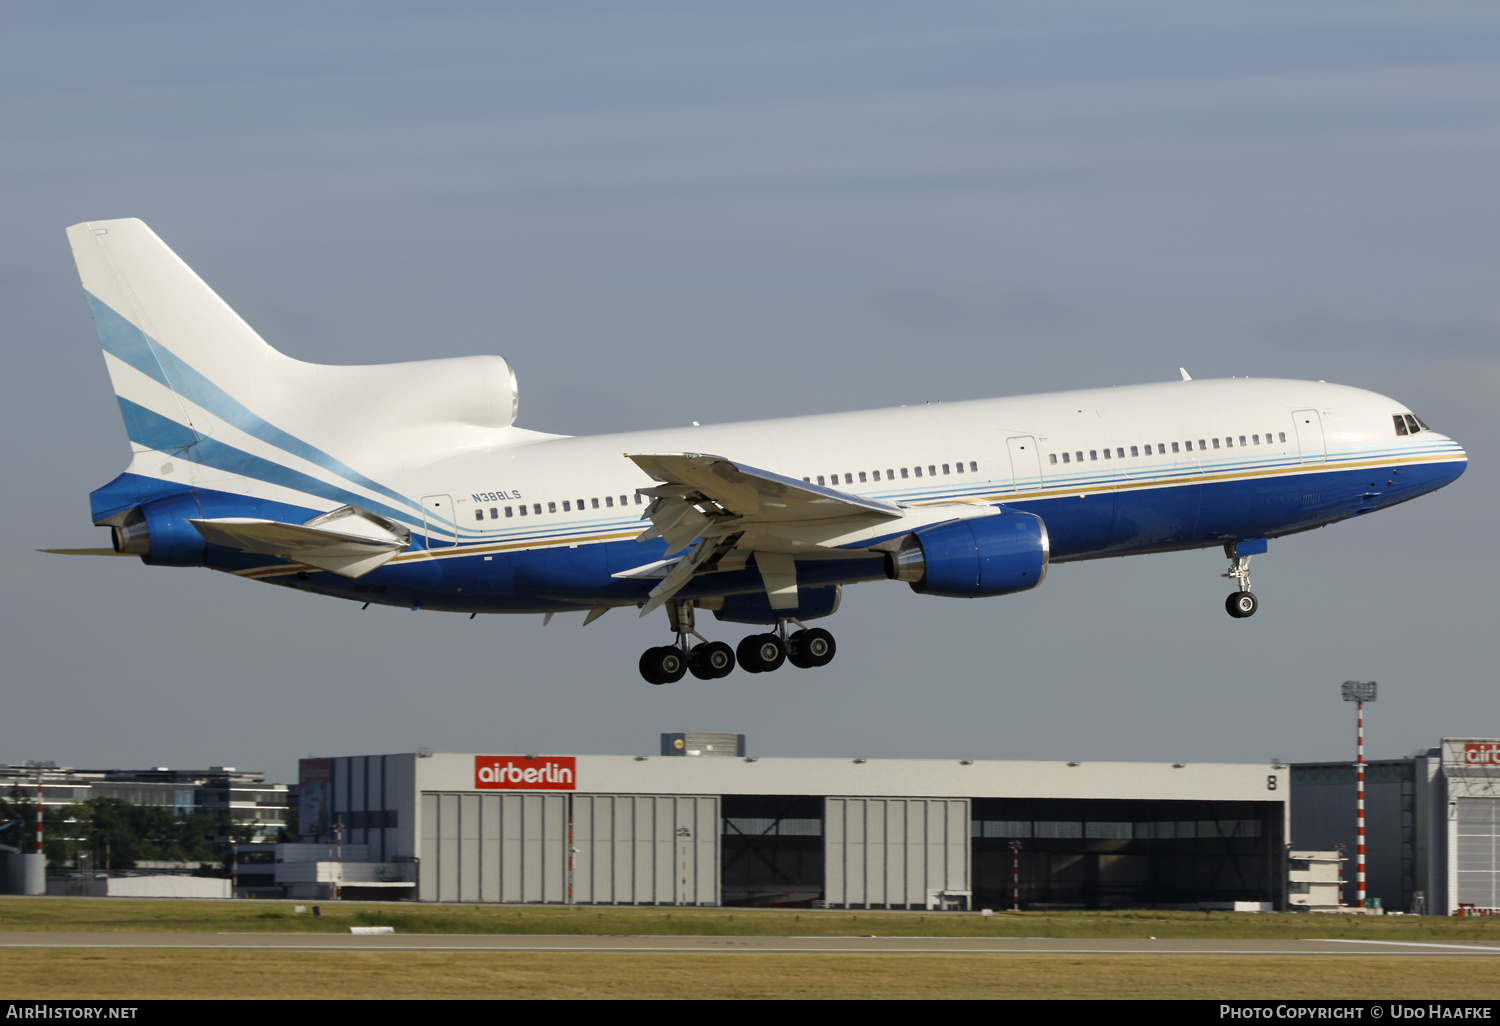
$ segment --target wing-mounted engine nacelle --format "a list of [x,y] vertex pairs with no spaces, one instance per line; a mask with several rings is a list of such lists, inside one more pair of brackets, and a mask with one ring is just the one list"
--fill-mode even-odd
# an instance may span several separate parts
[[730,595],[718,601],[723,605],[715,605],[716,600],[704,600],[699,603],[702,608],[711,610],[719,621],[760,625],[773,625],[786,617],[803,621],[828,616],[836,612],[841,600],[841,584],[816,587],[799,587],[797,592],[798,604],[795,608],[773,610],[765,592]]
[[133,508],[123,514],[102,522],[111,527],[113,546],[117,552],[140,556],[143,562],[152,565],[185,566],[203,566],[205,561],[205,541],[188,519],[204,516],[199,503],[191,493],[161,497]]
[[1049,540],[1044,522],[1036,515],[1003,508],[994,515],[953,520],[920,528],[904,538],[898,551],[887,554],[886,569],[888,578],[907,582],[920,594],[970,598],[1001,595],[1033,589],[1044,579],[1049,556]]

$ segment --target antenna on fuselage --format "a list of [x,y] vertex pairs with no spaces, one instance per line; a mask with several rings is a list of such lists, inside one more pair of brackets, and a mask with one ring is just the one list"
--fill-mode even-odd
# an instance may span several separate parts
[[1179,367],[1179,372],[1180,372],[1182,381],[1191,381],[1192,379],[1188,373],[1183,367]]

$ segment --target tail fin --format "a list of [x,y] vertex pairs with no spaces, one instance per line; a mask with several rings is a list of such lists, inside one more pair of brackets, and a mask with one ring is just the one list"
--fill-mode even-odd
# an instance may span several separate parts
[[421,507],[380,480],[405,464],[425,462],[458,449],[503,444],[535,435],[511,427],[517,407],[514,374],[500,356],[480,356],[372,366],[324,366],[300,362],[275,351],[139,219],[84,222],[67,231],[135,456],[127,474],[94,494],[95,523],[116,515],[151,496],[189,488],[229,492],[316,511],[351,505],[420,525]]
[[139,219],[88,222],[70,227],[67,233],[134,451],[180,452],[213,434],[211,418],[205,415],[221,392],[213,382],[234,381],[249,373],[273,378],[286,359],[269,346]]

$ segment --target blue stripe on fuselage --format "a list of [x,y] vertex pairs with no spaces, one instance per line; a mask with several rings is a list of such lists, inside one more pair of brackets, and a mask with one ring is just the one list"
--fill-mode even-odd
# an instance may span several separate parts
[[[1228,541],[1285,535],[1340,521],[1372,505],[1382,509],[1444,486],[1464,472],[1463,461],[1357,470],[1324,470],[1301,474],[1151,489],[1125,490],[1007,503],[1007,507],[1037,514],[1047,523],[1053,562],[1215,546]],[[274,583],[357,600],[438,610],[498,612],[534,612],[643,601],[657,580],[616,579],[610,575],[663,557],[665,542],[657,538],[649,542],[617,541],[462,555],[463,545],[444,558],[400,561],[355,580],[311,571],[305,581],[291,574],[270,578]],[[883,559],[861,555],[847,560],[809,560],[797,562],[799,583],[812,586],[883,578]],[[751,569],[703,575],[680,594],[685,598],[754,592],[764,587],[757,570]],[[268,559],[211,548],[218,568],[229,570],[272,564]]]

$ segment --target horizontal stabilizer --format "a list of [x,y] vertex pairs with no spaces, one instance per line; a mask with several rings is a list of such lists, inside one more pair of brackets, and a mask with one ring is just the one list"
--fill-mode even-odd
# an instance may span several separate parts
[[37,551],[48,553],[59,554],[102,556],[111,556],[130,555],[132,554],[119,552],[112,548],[56,548],[54,549],[42,549]]
[[369,512],[346,506],[301,525],[253,518],[193,519],[189,521],[209,544],[219,545],[250,553],[275,556],[351,578],[357,578],[381,566],[410,544],[409,532],[392,522]]

